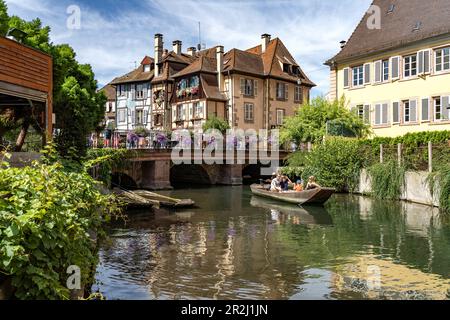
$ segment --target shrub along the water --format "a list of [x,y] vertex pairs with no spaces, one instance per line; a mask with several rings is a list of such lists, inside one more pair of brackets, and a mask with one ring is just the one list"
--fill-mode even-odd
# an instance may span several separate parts
[[360,171],[364,165],[366,158],[361,154],[359,140],[353,139],[336,137],[334,138],[329,138],[321,144],[316,145],[313,149],[311,153],[305,155],[304,157],[299,155],[293,157],[288,160],[289,166],[298,167],[304,166],[303,179],[307,180],[310,175],[316,176],[319,183],[325,186],[335,188],[338,192],[347,191],[353,192],[357,188]]
[[433,195],[438,191],[440,209],[445,212],[450,212],[450,162],[441,166],[434,172],[429,175],[428,182],[430,186],[431,192]]
[[0,273],[10,277],[15,290],[15,297],[21,299],[69,299],[70,293],[66,286],[68,266],[78,266],[81,270],[82,284],[87,284],[92,274],[92,268],[96,262],[96,244],[91,234],[102,234],[101,225],[119,211],[115,197],[103,194],[99,191],[97,182],[83,169],[77,171],[63,166],[59,161],[50,164],[45,160],[43,164],[35,162],[32,166],[21,168],[10,168],[4,162],[0,162]]
[[399,166],[396,161],[387,161],[389,162],[375,164],[368,168],[368,173],[371,178],[372,188],[372,193],[376,198],[383,199],[398,200],[401,196],[402,190],[405,184],[405,176],[406,170],[404,166]]

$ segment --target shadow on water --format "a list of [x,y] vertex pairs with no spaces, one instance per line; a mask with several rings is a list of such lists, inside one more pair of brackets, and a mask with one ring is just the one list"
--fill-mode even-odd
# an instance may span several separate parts
[[[334,195],[324,207],[298,207],[254,197],[248,187],[191,187],[165,192],[173,197],[193,199],[200,207],[186,211],[156,210],[130,214],[127,224],[118,223],[111,226],[109,241],[102,244],[94,291],[98,290],[110,299],[367,299],[446,299],[450,285],[450,225],[448,217],[442,217],[436,209],[409,203],[382,201],[360,196]],[[381,277],[375,289],[370,286],[373,274],[367,270],[379,270]]]

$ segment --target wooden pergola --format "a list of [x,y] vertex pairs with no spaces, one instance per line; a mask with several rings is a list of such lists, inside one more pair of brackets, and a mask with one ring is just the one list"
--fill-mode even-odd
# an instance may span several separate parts
[[10,114],[13,117],[24,117],[28,119],[32,119],[34,124],[40,128],[45,142],[45,136],[51,137],[53,128],[52,89],[53,91],[52,57],[49,55],[40,51],[24,45],[16,41],[0,37],[0,115]]

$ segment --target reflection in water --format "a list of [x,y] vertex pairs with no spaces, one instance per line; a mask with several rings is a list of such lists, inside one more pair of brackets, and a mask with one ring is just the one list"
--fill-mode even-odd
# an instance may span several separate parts
[[194,199],[202,208],[179,212],[161,211],[130,215],[129,223],[112,227],[110,240],[102,245],[94,290],[98,290],[110,299],[353,299],[357,298],[384,299],[446,299],[450,285],[450,223],[434,209],[413,204],[385,202],[357,196],[335,195],[324,208],[302,208],[253,197],[246,187],[220,188],[178,190],[171,193],[175,196]]

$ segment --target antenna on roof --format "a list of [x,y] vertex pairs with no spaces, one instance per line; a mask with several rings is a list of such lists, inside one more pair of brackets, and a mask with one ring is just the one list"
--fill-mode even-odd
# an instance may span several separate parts
[[206,44],[202,43],[201,38],[201,22],[198,22],[199,28],[199,41],[197,47],[198,51],[200,51],[206,49]]

